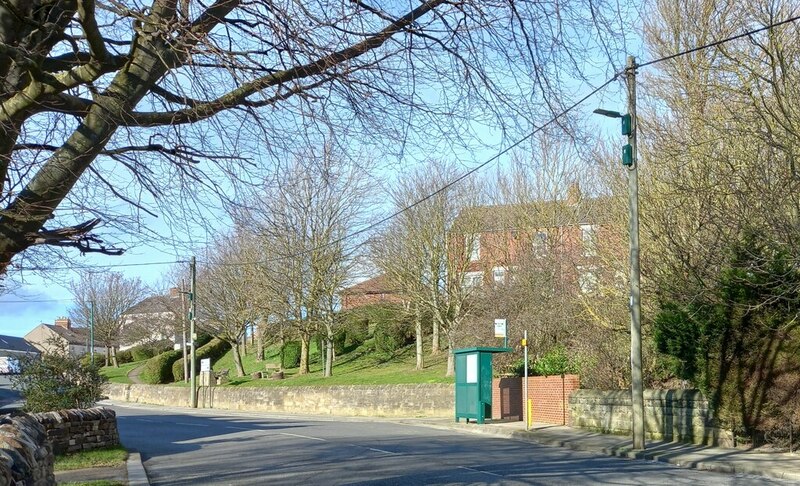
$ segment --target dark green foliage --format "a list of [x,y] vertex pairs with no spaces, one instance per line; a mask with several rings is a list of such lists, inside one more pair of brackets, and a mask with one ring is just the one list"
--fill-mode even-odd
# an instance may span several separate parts
[[579,373],[579,366],[575,359],[570,356],[566,348],[559,343],[542,356],[534,361],[529,371],[530,375],[541,376],[550,376]]
[[116,354],[118,364],[130,363],[134,361],[131,350],[126,350],[124,351],[117,351]]
[[333,341],[334,351],[336,355],[340,355],[346,353],[345,349],[347,340],[347,331],[344,329],[340,329],[334,334]]
[[379,355],[390,356],[394,354],[394,352],[413,341],[413,327],[409,321],[405,320],[396,319],[392,320],[378,322],[374,331],[374,338],[375,350]]
[[140,379],[145,383],[152,384],[161,384],[173,382],[172,367],[173,363],[182,356],[182,351],[178,350],[173,350],[162,353],[147,360],[140,375]]
[[671,358],[671,369],[675,376],[690,381],[708,396],[713,411],[723,426],[741,426],[748,434],[771,427],[771,423],[785,423],[796,413],[800,405],[796,391],[800,386],[797,357],[800,353],[800,332],[797,316],[800,311],[800,273],[787,251],[756,235],[749,235],[730,249],[728,265],[720,270],[715,281],[707,282],[708,289],[687,293],[691,298],[676,299],[661,306],[661,311],[655,319],[653,336],[658,350]]
[[81,365],[80,360],[65,353],[52,353],[46,352],[36,357],[25,357],[20,359],[20,373],[12,378],[13,386],[19,390],[25,400],[24,409],[29,412],[44,412],[56,410],[78,408],[91,408],[102,396],[102,387],[106,380],[98,371],[98,367]]
[[281,367],[285,369],[288,368],[294,368],[299,366],[301,354],[301,343],[298,341],[287,341],[282,348],[281,353]]
[[157,354],[153,348],[146,346],[139,345],[134,347],[129,350],[131,354],[133,361],[141,361],[146,360],[151,358]]
[[[226,342],[216,338],[213,339],[209,338],[202,340],[198,339],[198,343],[203,342],[198,348],[196,352],[195,373],[199,372],[201,359],[211,359],[212,366],[219,359],[231,348]],[[172,374],[174,381],[184,381],[184,361],[182,355],[182,351],[179,351],[181,357],[172,364]]]
[[[94,358],[94,365],[99,368],[103,366],[105,361],[105,357],[104,353],[95,353]],[[87,353],[80,358],[80,362],[82,366],[86,367],[92,364],[91,354]]]

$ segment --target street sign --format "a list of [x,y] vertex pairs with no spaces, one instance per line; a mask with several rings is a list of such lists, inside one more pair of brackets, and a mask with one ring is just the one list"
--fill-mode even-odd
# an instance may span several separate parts
[[211,362],[210,358],[205,358],[207,359],[201,359],[200,362],[200,371],[203,372],[210,372],[211,370]]
[[495,335],[496,338],[507,338],[507,319],[494,319]]

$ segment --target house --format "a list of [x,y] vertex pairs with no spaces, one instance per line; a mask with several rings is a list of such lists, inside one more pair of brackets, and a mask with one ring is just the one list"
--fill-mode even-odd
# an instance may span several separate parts
[[[69,318],[65,317],[58,317],[53,324],[40,324],[24,336],[24,339],[30,343],[42,352],[58,352],[62,350],[67,350],[70,355],[76,357],[80,357],[90,352],[90,336],[89,329],[84,327],[73,327]],[[106,353],[105,347],[94,346],[95,353]]]
[[610,199],[603,197],[583,198],[577,185],[572,185],[565,200],[539,201],[526,204],[484,206],[473,208],[459,215],[451,247],[468,259],[462,282],[466,287],[480,287],[486,285],[502,285],[515,278],[521,268],[551,273],[554,278],[566,286],[585,294],[597,292],[600,278],[611,275],[613,279],[624,279],[624,275],[609,267],[609,255],[619,260],[624,258],[627,247],[620,238],[619,224],[614,222]]
[[397,291],[393,289],[385,275],[379,275],[345,289],[341,293],[342,310],[349,310],[364,306],[376,304],[399,304],[405,302]]
[[12,373],[17,371],[17,360],[22,357],[38,355],[39,351],[30,343],[23,338],[3,335],[0,335],[0,374]]
[[120,346],[119,350],[126,350],[137,345],[168,341],[172,343],[175,349],[181,349],[183,340],[182,323],[180,317],[186,313],[185,305],[180,288],[171,288],[168,294],[151,296],[139,302],[121,314],[123,341]]

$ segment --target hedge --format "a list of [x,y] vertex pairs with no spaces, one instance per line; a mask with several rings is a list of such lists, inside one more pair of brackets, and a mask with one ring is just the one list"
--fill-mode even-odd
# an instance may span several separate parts
[[301,351],[301,343],[298,341],[287,341],[284,345],[281,351],[281,367],[284,369],[298,367],[300,363]]
[[147,360],[143,368],[140,378],[144,383],[151,384],[162,384],[171,382],[173,378],[171,371],[173,363],[182,356],[182,350],[173,350],[162,353]]
[[[195,359],[195,371],[199,373],[199,364],[201,359],[211,359],[212,366],[218,360],[224,356],[230,348],[229,344],[217,338],[213,338],[205,344],[197,348]],[[176,382],[184,380],[184,363],[181,351],[181,357],[172,364],[172,376]]]

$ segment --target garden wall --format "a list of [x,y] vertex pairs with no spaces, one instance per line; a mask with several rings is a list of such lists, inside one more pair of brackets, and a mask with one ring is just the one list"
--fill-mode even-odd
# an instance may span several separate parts
[[[258,387],[200,387],[198,398],[198,407],[232,410],[242,410],[319,415],[405,417],[454,417],[454,386],[450,384],[399,384],[393,385],[304,386]],[[106,393],[110,399],[159,405],[188,407],[190,403],[189,389],[185,387],[130,384],[107,384]]]
[[19,484],[23,485],[50,486],[56,484],[53,465],[54,457],[52,448],[46,437],[45,428],[32,416],[22,414],[20,415],[6,415],[0,416],[0,484],[5,485]]
[[103,448],[119,445],[119,437],[115,412],[109,409],[101,408],[94,408],[90,409],[77,409],[31,414],[45,429],[47,439],[51,442],[54,454],[59,454]]
[[[556,376],[534,376],[528,377],[528,398],[532,404],[532,422],[562,425],[568,424],[569,419],[569,410],[568,401],[571,393],[579,388],[579,375],[558,375]],[[524,409],[526,402],[523,396],[523,378],[521,377],[493,378],[492,388],[493,392],[492,420],[522,420],[524,416]]]
[[[645,423],[646,436],[653,439],[688,442],[729,447],[734,445],[731,433],[712,427],[707,401],[698,390],[644,390]],[[632,410],[630,390],[601,391],[597,390],[577,390],[569,396],[570,416],[570,425],[612,434],[630,434]]]

